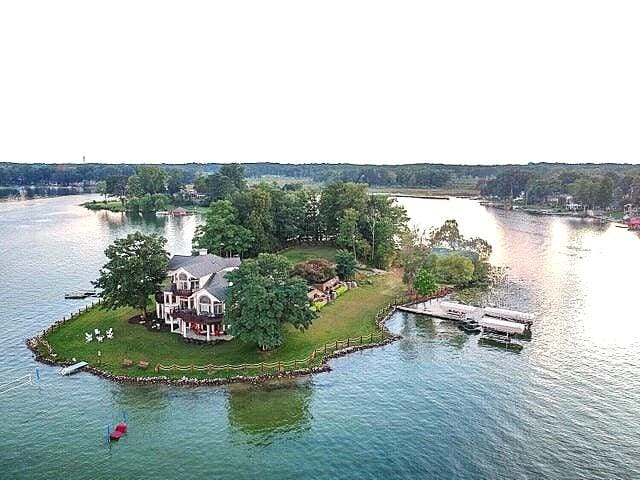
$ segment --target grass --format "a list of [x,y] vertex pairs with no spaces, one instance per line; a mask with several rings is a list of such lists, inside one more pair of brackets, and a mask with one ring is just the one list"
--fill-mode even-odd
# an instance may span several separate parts
[[[138,324],[130,324],[126,321],[138,312],[127,307],[112,311],[93,307],[47,335],[46,339],[57,354],[57,360],[83,360],[113,374],[140,376],[155,376],[153,366],[158,363],[169,365],[174,363],[179,365],[238,364],[297,360],[307,357],[314,349],[335,341],[378,332],[375,322],[375,314],[402,291],[401,273],[395,272],[371,277],[371,284],[363,284],[358,288],[347,291],[334,302],[325,306],[309,329],[303,332],[287,327],[284,344],[273,351],[262,352],[254,345],[235,340],[214,345],[184,344],[179,334],[153,332]],[[98,328],[103,332],[111,326],[115,338],[99,343],[95,341],[86,344],[84,334]],[[123,358],[130,358],[136,365],[141,359],[150,362],[150,369],[142,370],[135,365],[127,368],[121,365]],[[186,372],[163,372],[167,376],[182,377]],[[187,372],[187,376],[206,377],[204,372],[191,374]],[[96,354],[101,350],[101,358]]]
[[333,262],[335,262],[336,249],[334,247],[324,246],[306,246],[304,247],[296,247],[282,251],[280,254],[284,256],[293,264],[313,259],[320,258]]
[[92,210],[108,210],[114,212],[123,212],[124,208],[123,204],[118,200],[114,201],[102,201],[88,202],[81,204],[86,208]]

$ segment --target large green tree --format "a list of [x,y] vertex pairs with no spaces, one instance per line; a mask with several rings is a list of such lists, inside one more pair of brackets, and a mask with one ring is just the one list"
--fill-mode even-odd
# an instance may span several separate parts
[[111,309],[127,306],[142,310],[145,319],[150,296],[159,290],[162,283],[166,277],[166,270],[168,263],[168,254],[164,248],[167,239],[156,234],[146,235],[140,232],[135,232],[117,240],[104,251],[108,261],[99,271],[99,277],[96,281],[92,282],[94,286],[102,290],[100,294],[102,300],[101,307]]
[[253,238],[251,231],[238,224],[236,211],[230,200],[220,200],[212,202],[206,214],[206,222],[198,227],[193,242],[195,247],[200,248],[204,248],[211,252],[222,256],[241,255],[251,248]]
[[227,293],[225,316],[225,322],[231,325],[231,333],[242,341],[256,344],[263,350],[271,349],[279,346],[283,343],[285,335],[285,325],[289,324],[298,329],[303,330],[309,327],[315,317],[315,313],[311,311],[307,296],[307,285],[303,279],[290,275],[290,264],[283,256],[269,254],[260,254],[257,259],[245,260],[239,268],[228,273],[226,277],[230,283]]
[[166,190],[166,173],[153,164],[152,166],[140,166],[138,169],[138,175],[144,192],[149,194],[164,193]]
[[457,253],[453,253],[448,255],[444,255],[430,254],[427,258],[424,268],[432,272],[435,277],[439,282],[459,286],[464,286],[469,284],[473,280],[474,270],[474,265],[471,259],[463,255]]

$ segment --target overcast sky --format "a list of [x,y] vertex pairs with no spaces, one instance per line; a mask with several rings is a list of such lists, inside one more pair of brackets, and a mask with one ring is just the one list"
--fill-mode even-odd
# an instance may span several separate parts
[[90,162],[132,162],[243,161],[395,163],[422,162],[467,163],[522,163],[531,161],[640,162],[640,1],[455,1],[244,1],[205,2],[121,1],[24,1],[0,3],[0,161],[81,162],[83,154]]

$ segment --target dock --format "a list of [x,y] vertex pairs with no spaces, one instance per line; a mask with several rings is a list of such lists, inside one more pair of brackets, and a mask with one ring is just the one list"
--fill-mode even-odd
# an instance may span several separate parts
[[88,363],[84,361],[82,361],[74,364],[70,366],[62,368],[59,372],[62,375],[70,375],[74,373],[75,373],[88,365]]
[[425,315],[433,317],[456,321],[475,320],[483,330],[494,331],[509,335],[517,334],[522,335],[529,331],[534,319],[532,314],[505,309],[490,307],[477,307],[459,303],[441,300],[432,300],[421,306],[401,306],[397,307],[398,310],[420,315]]

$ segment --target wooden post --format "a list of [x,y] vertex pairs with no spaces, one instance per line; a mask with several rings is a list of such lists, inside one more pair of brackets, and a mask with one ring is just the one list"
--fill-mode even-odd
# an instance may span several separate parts
[[327,354],[327,345],[325,342],[324,349],[324,353]]
[[339,349],[338,348],[338,342],[336,339],[335,346],[335,350]]
[[363,337],[361,334],[360,339],[360,344],[364,343],[363,342]]
[[297,360],[294,360],[294,370],[297,370],[298,367],[297,362],[298,364]]
[[347,344],[346,346],[347,348],[350,347],[350,338],[347,338]]
[[280,360],[278,363],[278,372],[281,372],[282,370],[282,363]]
[[194,364],[191,364],[191,371],[193,374],[194,370]]
[[264,374],[264,362],[261,362],[260,366],[261,372],[261,374]]
[[156,364],[155,369],[154,369],[156,373],[159,373],[159,364]]
[[370,343],[374,342],[373,341],[373,331],[370,335]]

